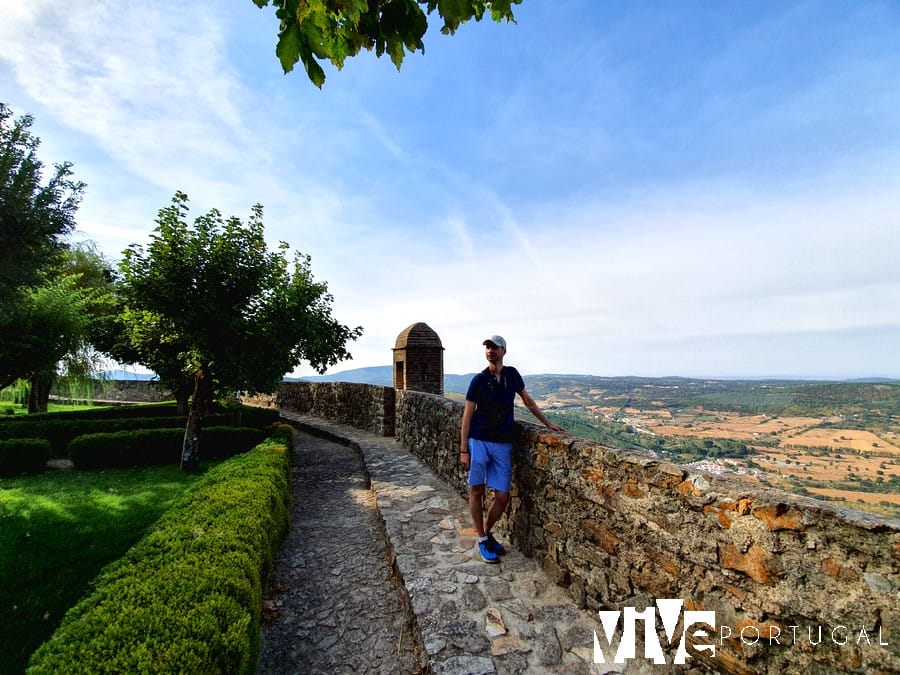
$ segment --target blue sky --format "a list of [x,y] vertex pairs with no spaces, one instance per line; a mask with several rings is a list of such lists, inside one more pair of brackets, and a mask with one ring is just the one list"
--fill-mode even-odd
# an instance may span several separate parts
[[395,337],[409,324],[424,320],[442,337],[447,373],[467,373],[483,367],[482,337],[499,332],[510,342],[507,362],[528,373],[666,376],[900,377],[900,7],[896,0],[840,2],[622,2],[525,0],[516,10],[517,24],[467,23],[451,38],[430,30],[424,54],[409,55],[401,70],[367,52],[328,73],[322,91],[310,84],[301,70],[285,76],[274,54],[276,23],[272,8],[258,9],[250,0],[70,2],[0,0],[0,98],[18,113],[32,113],[44,163],[68,160],[88,186],[79,215],[78,237],[94,240],[112,261],[130,244],[146,242],[158,210],[180,189],[190,196],[195,216],[213,207],[245,219],[254,203],[264,204],[267,235],[311,256],[315,277],[328,282],[338,320],[366,331],[351,347],[354,359],[331,370],[389,364]]

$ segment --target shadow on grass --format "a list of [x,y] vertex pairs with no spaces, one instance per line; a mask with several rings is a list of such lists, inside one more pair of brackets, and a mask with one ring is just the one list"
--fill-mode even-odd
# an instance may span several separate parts
[[4,646],[0,650],[0,674],[24,673],[30,654],[55,631],[66,611],[80,599],[102,567],[122,556],[172,504],[196,482],[203,473],[185,474],[176,466],[89,471],[58,471],[36,476],[0,479],[0,634]]

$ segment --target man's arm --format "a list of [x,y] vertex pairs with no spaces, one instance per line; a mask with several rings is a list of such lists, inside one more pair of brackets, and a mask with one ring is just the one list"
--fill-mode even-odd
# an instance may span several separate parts
[[466,399],[462,420],[460,435],[460,461],[463,466],[467,468],[469,461],[468,438],[472,419],[475,409],[475,402]]
[[539,420],[547,427],[555,431],[564,432],[564,429],[548,420],[544,415],[536,403],[530,395],[524,388],[518,393],[527,409]]

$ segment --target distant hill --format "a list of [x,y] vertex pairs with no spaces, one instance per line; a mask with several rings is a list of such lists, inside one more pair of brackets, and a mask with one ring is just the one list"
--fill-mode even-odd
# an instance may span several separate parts
[[[305,376],[298,378],[284,378],[288,381],[336,382],[349,382],[389,387],[393,387],[393,366],[375,366],[344,371],[328,375],[316,376]],[[465,393],[474,373],[465,375],[445,374],[444,381],[444,388],[446,393]]]
[[[898,392],[900,381],[883,378],[870,378],[840,381],[789,379],[727,379],[676,377],[611,377],[571,374],[524,375],[527,389],[536,400],[563,399],[576,406],[603,401],[625,407],[658,407],[658,401],[677,406],[702,406],[712,409],[735,410],[747,414],[767,413],[780,414],[790,407],[795,413],[802,409],[811,412],[854,402],[858,408],[877,408],[881,411],[896,413],[900,407]],[[393,366],[378,366],[345,371],[328,375],[286,379],[325,382],[353,382],[388,387],[393,386]],[[444,374],[444,394],[465,393],[474,373],[462,374]]]
[[444,381],[444,385],[445,393],[458,393],[465,394],[467,391],[472,378],[476,373],[470,373],[463,375],[445,374]]
[[328,375],[312,376],[305,376],[297,378],[285,378],[286,381],[338,382],[348,382],[390,387],[393,386],[393,367],[389,366],[379,366],[354,369]]

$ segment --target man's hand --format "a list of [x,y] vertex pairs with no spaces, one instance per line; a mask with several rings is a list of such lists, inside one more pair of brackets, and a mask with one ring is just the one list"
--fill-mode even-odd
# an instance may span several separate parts
[[460,452],[460,464],[464,469],[468,469],[470,461],[470,455],[468,451],[469,450],[465,450]]

